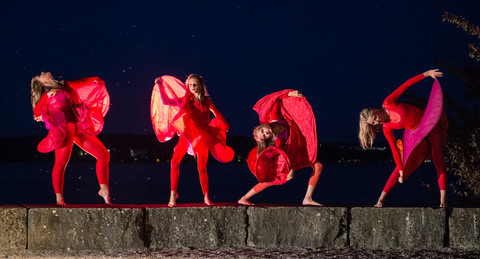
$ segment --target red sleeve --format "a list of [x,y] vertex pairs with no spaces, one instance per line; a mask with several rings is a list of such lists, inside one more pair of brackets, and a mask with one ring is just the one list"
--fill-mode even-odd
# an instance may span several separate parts
[[211,99],[209,97],[209,104],[210,110],[214,115],[217,118],[221,121],[224,126],[226,131],[228,132],[230,126],[222,114],[216,107],[213,103]]
[[34,116],[36,117],[40,117],[41,115],[41,107],[46,104],[47,98],[48,100],[47,92],[44,92],[41,97],[39,101],[35,107],[34,108]]
[[396,139],[393,132],[393,128],[389,127],[390,126],[383,125],[383,132],[388,142],[391,149],[394,160],[396,165],[399,170],[403,170],[403,164],[400,152],[397,146]]
[[408,80],[399,87],[384,100],[384,104],[389,103],[396,103],[396,102],[401,95],[412,85],[416,83],[425,78],[425,77],[422,73]]

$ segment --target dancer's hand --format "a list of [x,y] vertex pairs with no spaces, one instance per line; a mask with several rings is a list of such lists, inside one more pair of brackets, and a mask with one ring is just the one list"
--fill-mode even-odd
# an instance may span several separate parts
[[290,97],[305,97],[300,91],[296,90],[289,92],[288,95]]
[[430,70],[423,73],[424,76],[427,77],[429,76],[433,78],[440,77],[444,76],[443,75],[443,73],[438,70],[440,69],[432,69],[434,70]]
[[160,77],[157,77],[154,82],[157,83],[160,81]]
[[37,116],[34,116],[34,120],[38,122],[43,122],[43,120],[41,116],[35,117]]

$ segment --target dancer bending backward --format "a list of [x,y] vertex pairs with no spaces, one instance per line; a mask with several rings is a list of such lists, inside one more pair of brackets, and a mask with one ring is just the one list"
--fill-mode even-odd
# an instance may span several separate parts
[[261,99],[255,104],[254,109],[259,115],[260,125],[255,128],[253,134],[258,145],[249,153],[248,160],[248,166],[259,182],[238,201],[239,204],[248,205],[254,205],[248,200],[253,196],[273,185],[280,185],[294,178],[294,172],[302,168],[309,166],[313,167],[313,172],[310,178],[305,197],[304,196],[303,205],[324,206],[313,200],[312,196],[319,179],[323,166],[317,159],[317,147],[316,124],[314,115],[310,105],[302,93],[295,90],[287,89],[267,95]]
[[40,142],[37,148],[40,152],[46,153],[55,150],[55,162],[52,172],[52,180],[56,198],[56,204],[60,206],[66,206],[63,195],[64,175],[67,164],[70,158],[74,143],[97,159],[96,166],[96,172],[100,188],[98,193],[104,200],[105,204],[111,204],[110,199],[108,180],[109,176],[109,152],[95,135],[99,134],[103,127],[103,119],[108,110],[110,101],[103,81],[97,77],[90,77],[72,81],[56,81],[50,72],[42,72],[41,74],[33,78],[31,83],[32,99],[32,104],[34,111],[34,120],[43,121],[49,132],[46,138]]
[[[447,207],[446,192],[447,173],[443,155],[443,151],[446,141],[446,135],[448,124],[447,118],[443,108],[443,94],[438,81],[436,77],[442,77],[443,74],[436,69],[427,71],[408,80],[397,89],[384,100],[382,109],[365,108],[360,114],[359,127],[359,140],[363,148],[371,148],[378,129],[382,124],[384,134],[389,143],[396,166],[395,170],[391,174],[375,206],[376,207],[382,207],[386,197],[396,184],[398,182],[403,183],[418,167],[425,159],[433,158],[437,173],[437,178],[440,191],[440,207]],[[427,106],[425,111],[419,109],[411,105],[397,102],[398,98],[412,85],[429,76],[435,79]],[[396,141],[393,131],[396,129],[405,129],[401,140]]]
[[[185,85],[179,80],[171,76],[163,76],[155,80],[155,84],[152,95],[151,106],[151,116],[154,130],[159,141],[164,142],[170,140],[176,132],[179,136],[179,140],[175,148],[171,161],[171,186],[170,199],[168,205],[170,207],[174,207],[179,196],[177,191],[179,176],[179,166],[182,159],[187,152],[197,158],[197,166],[205,204],[208,205],[214,205],[209,198],[209,190],[207,168],[206,169],[209,151],[218,161],[226,163],[231,161],[234,156],[234,152],[230,147],[226,146],[226,133],[229,129],[229,125],[223,116],[215,106],[206,91],[203,78],[196,74],[191,74],[187,79]],[[210,111],[214,114],[215,118],[210,121]]]

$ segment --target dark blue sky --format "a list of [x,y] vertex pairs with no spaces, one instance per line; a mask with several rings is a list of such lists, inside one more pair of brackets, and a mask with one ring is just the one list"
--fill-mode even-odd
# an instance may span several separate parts
[[[70,80],[88,76],[99,76],[106,82],[112,104],[102,134],[115,133],[153,134],[149,113],[150,97],[154,79],[159,76],[169,74],[184,80],[189,73],[198,73],[204,77],[213,102],[231,124],[230,134],[249,136],[259,119],[252,108],[257,100],[268,93],[286,88],[299,89],[306,95],[316,114],[319,141],[356,141],[358,114],[363,107],[380,107],[385,96],[410,77],[432,68],[437,68],[436,58],[460,64],[468,58],[467,42],[475,40],[451,24],[441,21],[444,11],[464,16],[473,23],[480,24],[480,1],[451,0],[435,1],[265,1],[18,1],[0,1],[0,75],[3,80],[0,109],[4,119],[0,126],[0,137],[43,135],[47,133],[42,123],[33,122],[30,102],[30,79],[42,71],[51,71],[56,78]],[[447,72],[441,82],[445,92],[458,92],[462,86]],[[421,94],[427,94],[432,80],[425,80],[414,87]]]

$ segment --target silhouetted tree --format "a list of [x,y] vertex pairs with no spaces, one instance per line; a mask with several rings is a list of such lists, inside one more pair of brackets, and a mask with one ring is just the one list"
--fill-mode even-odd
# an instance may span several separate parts
[[[451,95],[445,93],[445,106],[450,111],[449,124],[448,141],[445,156],[449,170],[459,177],[454,188],[456,195],[468,205],[480,205],[480,108],[479,104],[480,98],[480,67],[478,63],[471,65],[465,63],[462,69],[451,63],[443,61],[437,61],[437,63],[443,66],[459,80],[462,82],[465,88],[465,96],[463,101],[454,100]],[[471,24],[463,17],[445,12],[442,20],[454,24],[460,27],[470,35],[480,39],[480,31],[479,26]],[[480,48],[477,44],[469,43],[468,47],[470,50],[469,56],[476,61],[480,61]]]

